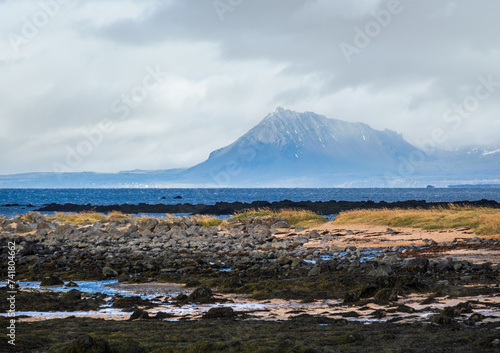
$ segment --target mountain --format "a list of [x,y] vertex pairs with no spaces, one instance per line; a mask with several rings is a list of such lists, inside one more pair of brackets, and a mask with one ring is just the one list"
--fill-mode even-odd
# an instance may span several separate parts
[[401,135],[389,130],[378,131],[363,123],[353,123],[330,118],[310,112],[298,113],[280,107],[266,117],[256,126],[229,146],[213,151],[206,161],[189,169],[182,173],[182,179],[197,182],[211,181],[220,186],[249,185],[293,186],[298,183],[302,186],[310,184],[325,186],[347,183],[362,176],[383,176],[386,171],[396,171],[403,160],[407,159],[419,150],[404,140]]
[[310,112],[298,113],[279,107],[232,144],[212,152],[206,161],[187,169],[178,169],[151,171],[134,170],[117,173],[34,173],[0,176],[0,188],[57,188],[142,187],[424,187],[429,184],[440,187],[461,184],[499,184],[500,166],[500,148],[485,148],[473,147],[450,150],[444,149],[425,153],[404,140],[401,134],[388,130],[378,131],[363,123],[354,123],[330,118]]
[[169,170],[146,171],[144,170],[124,171],[117,173],[74,172],[68,173],[53,173],[49,172],[45,173],[26,173],[11,175],[0,175],[0,188],[122,188],[161,187],[180,186],[165,184],[170,180],[175,179],[183,169],[171,169]]
[[470,146],[453,149],[449,149],[437,150],[434,155],[436,161],[434,170],[434,174],[440,176],[443,180],[448,179],[451,185],[463,183],[472,184],[500,184],[500,147],[486,147]]

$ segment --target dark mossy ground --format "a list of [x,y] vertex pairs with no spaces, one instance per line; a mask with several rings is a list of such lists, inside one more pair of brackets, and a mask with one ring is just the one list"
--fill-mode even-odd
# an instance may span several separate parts
[[366,275],[371,264],[367,263],[354,270],[346,269],[335,270],[329,269],[326,264],[318,276],[308,276],[308,272],[298,269],[293,271],[283,272],[269,270],[265,271],[245,271],[237,274],[218,272],[215,276],[199,274],[173,275],[158,277],[159,281],[181,283],[202,283],[216,289],[221,293],[233,293],[250,295],[254,299],[260,300],[280,298],[280,299],[309,301],[325,299],[344,299],[347,293],[355,293],[360,299],[379,298],[386,293],[391,292],[399,296],[415,293],[443,296],[461,297],[466,296],[488,295],[500,293],[496,271],[477,271],[466,277],[459,273],[451,271],[436,271],[424,273],[417,273],[404,269],[397,269],[393,274],[381,277]]
[[[83,294],[79,291],[74,289],[68,292],[38,292],[18,289],[16,295],[16,311],[36,311],[40,312],[63,311],[80,311],[99,310],[99,307],[105,303],[104,299],[106,296],[99,294]],[[6,299],[0,302],[0,312],[4,313],[7,311],[9,303]],[[6,287],[0,287],[0,298],[7,298],[8,296]]]
[[[19,323],[17,327],[15,347],[8,346],[5,336],[0,338],[1,352],[86,352],[78,349],[76,340],[93,342],[94,348],[93,352],[154,352],[158,353],[191,352],[351,352],[480,352],[500,352],[500,330],[492,324],[483,324],[475,326],[453,323],[447,325],[427,324],[418,323],[414,324],[374,323],[370,325],[303,315],[290,320],[281,322],[263,321],[208,320],[169,322],[147,321],[120,322],[85,318],[71,318],[29,323]],[[7,319],[1,318],[0,323],[1,327],[7,327]],[[83,339],[87,335],[93,338]]]

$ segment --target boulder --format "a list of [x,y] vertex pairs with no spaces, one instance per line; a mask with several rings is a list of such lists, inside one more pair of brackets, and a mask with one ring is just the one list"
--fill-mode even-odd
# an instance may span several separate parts
[[372,270],[367,273],[368,276],[379,277],[386,277],[393,273],[393,271],[391,267],[386,265],[379,265],[374,269]]
[[314,230],[312,231],[308,234],[311,238],[315,239],[313,238],[319,238],[320,236],[320,235],[316,230]]
[[387,316],[387,311],[383,309],[378,309],[374,311],[369,315],[379,319],[381,319]]
[[329,251],[332,252],[343,252],[345,248],[334,245],[332,245],[329,247]]
[[64,285],[64,283],[59,277],[54,275],[50,275],[42,279],[40,286],[53,286]]
[[274,228],[290,228],[290,225],[288,221],[286,220],[278,220],[271,226]]
[[473,313],[469,318],[468,320],[472,322],[477,322],[482,321],[485,317],[484,315],[477,313]]
[[156,219],[152,218],[145,218],[147,219],[142,219],[136,223],[139,231],[147,230],[151,231],[158,225],[158,221]]
[[442,325],[450,325],[456,323],[456,320],[449,316],[444,315],[440,314],[441,315],[436,315],[431,318],[431,321],[437,324]]
[[354,303],[359,301],[360,299],[358,295],[354,292],[346,292],[343,299],[344,303]]
[[42,221],[37,223],[37,230],[47,230],[51,229],[50,225],[46,221]]
[[289,247],[289,243],[286,241],[277,241],[272,243],[272,248],[275,249],[280,249],[285,250]]
[[379,260],[380,263],[385,264],[390,266],[395,264],[399,262],[401,260],[396,256],[398,255],[392,255],[388,256],[385,256],[383,259]]
[[138,309],[134,311],[128,320],[129,321],[137,320],[141,320],[150,319],[148,312],[141,309]]
[[379,267],[377,268],[372,270],[367,273],[368,276],[379,277],[386,277],[389,275],[383,268]]
[[213,303],[214,301],[213,294],[211,290],[208,286],[204,285],[200,286],[202,287],[199,287],[189,295],[188,299],[193,302],[200,304],[204,304]]
[[66,300],[73,301],[78,301],[82,299],[81,294],[81,292],[75,289],[73,289],[63,294],[63,298]]
[[17,233],[25,233],[30,232],[35,229],[28,224],[24,223],[20,222],[22,223],[17,223],[16,232]]
[[407,272],[414,273],[423,273],[427,272],[429,265],[429,260],[425,258],[414,258],[416,259],[411,259],[407,261],[403,267]]
[[182,293],[181,293],[174,299],[178,302],[187,302],[189,298],[186,294]]
[[231,307],[215,307],[217,308],[212,308],[202,316],[202,319],[233,319],[237,316],[236,315],[234,311]]
[[302,259],[298,258],[296,258],[292,261],[291,266],[292,268],[296,268],[297,267],[303,262]]
[[321,272],[321,268],[319,266],[315,266],[309,271],[308,276],[318,276]]
[[118,277],[118,272],[107,266],[105,266],[102,270],[103,275],[108,278]]
[[159,312],[151,319],[162,320],[173,317],[174,315],[164,312],[159,311]]
[[286,265],[292,263],[292,261],[289,257],[285,255],[282,255],[278,257],[277,260],[280,264]]
[[415,311],[415,309],[409,306],[402,304],[403,305],[399,305],[396,309],[397,312],[410,313],[414,313]]
[[387,301],[397,301],[398,299],[398,293],[395,289],[385,288],[380,290],[374,295],[374,299],[376,300]]
[[151,307],[154,305],[147,299],[143,299],[139,296],[129,296],[125,297],[117,297],[114,302],[113,307],[115,308],[119,308],[128,310],[132,311],[140,307]]
[[45,217],[41,214],[38,212],[29,212],[23,216],[24,220],[29,223],[36,223],[46,221]]

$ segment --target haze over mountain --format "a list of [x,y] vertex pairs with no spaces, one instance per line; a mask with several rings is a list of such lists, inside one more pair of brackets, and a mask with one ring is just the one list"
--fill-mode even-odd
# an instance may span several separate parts
[[298,113],[279,107],[248,132],[230,145],[212,152],[206,161],[187,170],[182,175],[185,179],[201,182],[212,179],[218,185],[236,185],[260,184],[280,186],[284,183],[292,185],[296,182],[329,185],[347,182],[349,178],[362,175],[382,175],[387,171],[396,171],[402,160],[407,159],[418,150],[403,139],[401,135],[389,130],[377,131],[363,123],[352,123],[326,117],[310,112]]
[[310,112],[299,113],[278,107],[257,125],[230,145],[212,152],[207,160],[190,168],[153,171],[129,171],[117,173],[36,173],[0,176],[0,187],[180,187],[420,187],[432,184],[440,186],[456,183],[497,182],[500,169],[500,149],[473,148],[450,151],[443,150],[427,153],[408,143],[400,134],[390,130],[378,131],[363,123],[353,123],[330,118]]

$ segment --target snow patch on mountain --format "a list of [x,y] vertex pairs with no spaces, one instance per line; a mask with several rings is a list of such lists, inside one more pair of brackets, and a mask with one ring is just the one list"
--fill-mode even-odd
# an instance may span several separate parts
[[496,149],[496,150],[489,151],[485,151],[480,155],[485,156],[492,155],[498,153],[500,153],[500,149]]

